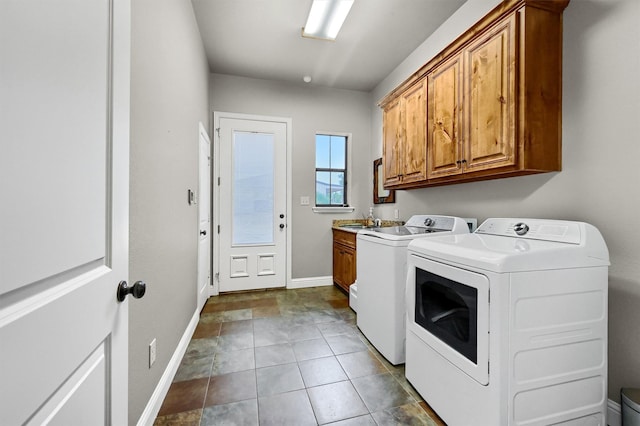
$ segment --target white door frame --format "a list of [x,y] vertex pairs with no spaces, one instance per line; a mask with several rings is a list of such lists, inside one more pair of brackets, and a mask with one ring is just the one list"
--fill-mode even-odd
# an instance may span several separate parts
[[220,225],[220,189],[219,185],[220,173],[220,135],[219,131],[221,118],[238,119],[277,122],[284,123],[286,126],[286,202],[287,231],[286,244],[286,266],[285,287],[290,287],[292,280],[291,252],[292,218],[291,214],[292,208],[291,198],[292,184],[292,119],[285,117],[278,117],[247,114],[213,111],[213,128],[211,133],[213,137],[213,217],[212,221],[213,243],[213,295],[219,295],[219,281],[220,261],[219,257],[220,249],[220,241],[219,234],[217,230]]
[[[198,162],[199,180],[197,200],[198,214],[198,249],[197,284],[196,288],[197,296],[197,309],[199,313],[202,309],[207,299],[211,294],[211,273],[212,269],[211,230],[211,143],[205,127],[200,121],[198,124],[198,149],[199,155]],[[204,274],[208,275],[206,288],[201,291],[202,279]],[[203,203],[206,204],[206,214],[208,217],[208,223],[203,223]],[[207,247],[204,251],[207,253],[201,253],[203,240],[206,240]],[[202,146],[203,142],[208,145],[208,149],[203,154]],[[209,167],[203,168],[204,160],[203,155],[207,156],[206,161]],[[204,178],[209,185],[202,185]],[[207,194],[203,194],[206,190]],[[202,270],[206,267],[206,271]]]

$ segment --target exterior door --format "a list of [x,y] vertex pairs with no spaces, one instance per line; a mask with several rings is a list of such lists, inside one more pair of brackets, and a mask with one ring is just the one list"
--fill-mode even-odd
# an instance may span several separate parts
[[117,283],[128,278],[129,68],[130,5],[128,0],[49,1],[45,0],[4,0],[0,2],[0,199],[2,203],[0,210],[0,424],[118,425],[127,424],[128,301],[116,301]]
[[219,291],[230,291],[282,287],[286,286],[287,245],[287,123],[267,118],[236,118],[221,116],[218,121],[220,150],[219,227]]
[[210,244],[211,226],[210,214],[211,206],[210,200],[211,188],[211,171],[210,167],[211,149],[209,137],[202,123],[199,123],[199,197],[198,195],[199,227],[198,260],[198,285],[197,294],[198,312],[202,309],[209,296],[209,292],[211,276]]

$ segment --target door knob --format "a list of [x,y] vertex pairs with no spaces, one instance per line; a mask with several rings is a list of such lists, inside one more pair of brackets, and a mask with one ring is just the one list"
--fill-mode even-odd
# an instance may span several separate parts
[[281,219],[284,218],[285,215],[284,214],[280,214],[279,216]]
[[285,228],[285,224],[281,224],[279,225],[280,229],[284,229]]
[[146,289],[146,284],[142,281],[136,281],[133,286],[129,287],[126,281],[122,280],[119,284],[117,290],[117,299],[119,302],[123,302],[128,294],[132,294],[134,298],[138,299],[144,296]]
[[207,234],[206,230],[201,230],[200,233],[200,235],[205,235]]

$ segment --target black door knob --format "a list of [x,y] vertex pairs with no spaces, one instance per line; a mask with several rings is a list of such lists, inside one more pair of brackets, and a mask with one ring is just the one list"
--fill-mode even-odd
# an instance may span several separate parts
[[205,235],[207,234],[206,230],[201,230],[200,233],[200,235]]
[[126,281],[122,280],[119,284],[117,290],[117,300],[120,302],[124,301],[128,294],[132,294],[134,298],[138,299],[144,296],[146,289],[146,284],[142,281],[136,281],[133,286],[129,287]]
[[281,219],[284,218],[284,214],[280,214],[279,216]]
[[285,224],[281,224],[279,225],[280,229],[284,229],[285,228]]

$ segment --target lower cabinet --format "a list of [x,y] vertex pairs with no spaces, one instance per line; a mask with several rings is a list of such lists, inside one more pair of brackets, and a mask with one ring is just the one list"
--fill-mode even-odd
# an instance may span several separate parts
[[337,229],[333,229],[333,283],[347,293],[349,292],[349,286],[355,282],[356,278],[356,233]]

